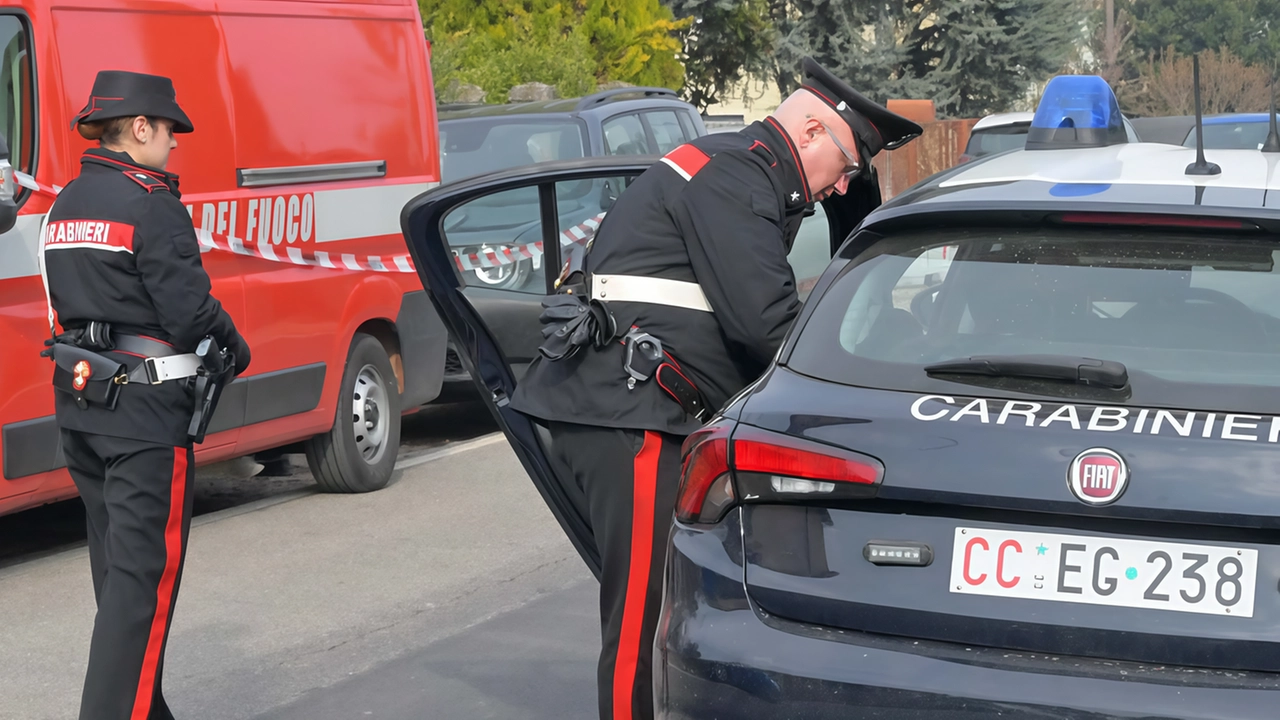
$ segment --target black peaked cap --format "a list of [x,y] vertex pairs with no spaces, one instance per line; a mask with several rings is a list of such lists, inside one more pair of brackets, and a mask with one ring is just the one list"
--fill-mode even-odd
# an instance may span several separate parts
[[893,150],[921,135],[923,131],[920,125],[887,109],[865,97],[808,56],[801,61],[804,79],[802,87],[820,98],[837,112],[844,119],[865,149],[868,159],[883,149]]
[[192,133],[194,128],[191,121],[176,101],[176,93],[171,79],[161,76],[124,71],[104,70],[97,74],[88,103],[75,117],[72,124],[73,129],[79,123],[92,122],[123,117],[147,116],[164,118],[174,121],[174,133]]

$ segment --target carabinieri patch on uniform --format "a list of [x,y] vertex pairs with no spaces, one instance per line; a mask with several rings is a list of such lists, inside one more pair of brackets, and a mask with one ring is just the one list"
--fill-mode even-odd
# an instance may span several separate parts
[[48,222],[45,245],[46,250],[80,248],[88,248],[119,252],[133,252],[133,241],[134,227],[128,224],[97,220],[66,220]]

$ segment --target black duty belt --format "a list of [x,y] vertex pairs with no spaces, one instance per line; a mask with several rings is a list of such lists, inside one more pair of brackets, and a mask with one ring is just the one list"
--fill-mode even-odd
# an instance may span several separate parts
[[157,384],[170,380],[181,379],[197,375],[202,366],[201,358],[192,353],[179,353],[170,345],[161,341],[141,336],[118,333],[112,333],[113,351],[141,357],[144,361],[126,375],[129,383]]
[[[171,380],[180,380],[198,375],[203,365],[202,359],[194,353],[179,353],[172,345],[157,339],[144,336],[124,333],[114,329],[107,323],[92,321],[81,328],[71,330],[45,343],[55,345],[69,345],[88,353],[120,353],[138,358],[142,360],[134,369],[125,371],[123,364],[114,362],[104,356],[99,356],[102,360],[119,367],[112,374],[114,383],[120,385],[134,383],[155,385]],[[97,363],[89,363],[88,370],[92,371]]]

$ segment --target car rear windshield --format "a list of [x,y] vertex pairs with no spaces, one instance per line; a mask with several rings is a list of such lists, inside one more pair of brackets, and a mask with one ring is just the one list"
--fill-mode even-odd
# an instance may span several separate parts
[[553,120],[541,121],[534,119],[471,118],[440,122],[440,132],[442,182],[446,183],[481,174],[548,161],[580,158],[584,156],[583,130],[579,122],[572,120]]
[[979,130],[972,133],[966,149],[967,154],[973,157],[979,157],[1018,148],[1024,147],[1026,142],[1029,124],[1019,124],[1007,126],[1000,126]]
[[962,393],[980,383],[984,394],[1034,394],[1076,398],[1097,390],[1059,382],[985,378],[929,375],[924,368],[934,363],[971,357],[1036,354],[1118,361],[1128,369],[1129,387],[1104,401],[1122,404],[1272,413],[1280,406],[1280,237],[1216,236],[1056,227],[1045,229],[977,229],[922,232],[885,238],[849,265],[822,296],[801,331],[787,365],[801,373],[844,384],[909,391]]

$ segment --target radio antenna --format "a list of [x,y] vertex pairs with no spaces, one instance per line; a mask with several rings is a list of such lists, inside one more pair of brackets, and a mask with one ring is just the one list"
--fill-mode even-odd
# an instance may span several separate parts
[[1200,71],[1198,54],[1193,56],[1193,89],[1196,113],[1197,161],[1187,166],[1185,174],[1190,175],[1217,175],[1221,173],[1221,169],[1216,163],[1210,163],[1205,160],[1204,151],[1202,112],[1202,104],[1200,84]]
[[1276,108],[1276,92],[1275,88],[1276,76],[1274,69],[1271,79],[1271,88],[1269,125],[1270,125],[1269,133],[1261,149],[1262,152],[1269,153],[1280,153],[1280,133],[1277,129]]

